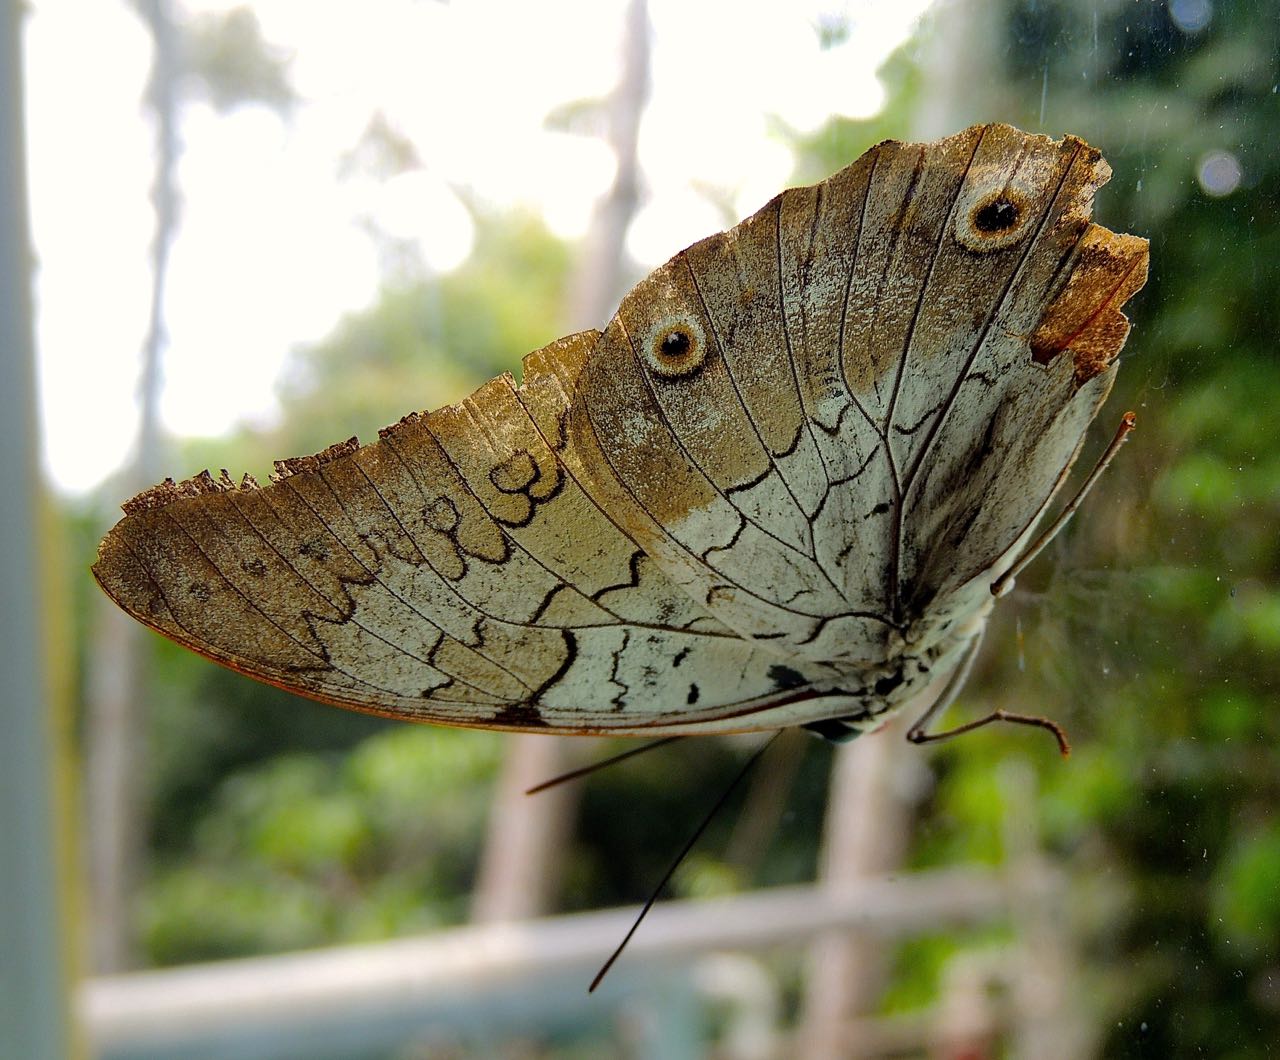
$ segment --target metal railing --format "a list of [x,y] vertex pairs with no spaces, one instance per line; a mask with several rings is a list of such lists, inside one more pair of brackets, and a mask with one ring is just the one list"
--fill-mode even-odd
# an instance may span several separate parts
[[[954,869],[860,880],[843,887],[777,887],[723,899],[679,901],[658,905],[596,994],[588,997],[586,984],[628,929],[636,913],[631,909],[552,917],[516,923],[464,926],[414,938],[90,979],[77,999],[92,1054],[115,1060],[145,1057],[309,1057],[370,1055],[408,1041],[468,1042],[555,1033],[557,1029],[607,1026],[629,1009],[632,1027],[650,1025],[637,1044],[639,1055],[699,1056],[699,994],[714,995],[732,1011],[733,982],[746,983],[758,996],[759,984],[722,966],[719,974],[694,975],[695,955],[801,946],[828,932],[850,930],[893,938],[994,921],[1007,916],[1012,897],[1010,879],[989,869]],[[636,1012],[658,1005],[661,1018],[647,1021]]]

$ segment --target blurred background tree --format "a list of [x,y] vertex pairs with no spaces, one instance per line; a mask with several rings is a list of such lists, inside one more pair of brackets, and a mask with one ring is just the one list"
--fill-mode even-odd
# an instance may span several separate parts
[[[152,65],[143,104],[154,127],[154,172],[150,195],[156,222],[151,245],[151,292],[138,381],[139,426],[131,460],[117,483],[131,495],[159,478],[166,451],[158,421],[168,335],[165,306],[172,248],[179,229],[181,209],[178,170],[182,147],[180,126],[183,104],[206,99],[220,113],[254,103],[287,115],[296,100],[286,78],[286,60],[263,40],[256,17],[246,8],[184,20],[169,0],[133,0],[132,5],[151,39]],[[145,700],[149,684],[142,632],[116,609],[96,597],[88,610],[93,619],[85,689],[85,844],[91,906],[91,963],[98,971],[118,971],[138,962],[130,905],[141,878],[147,830],[146,795],[141,781],[148,752]]]

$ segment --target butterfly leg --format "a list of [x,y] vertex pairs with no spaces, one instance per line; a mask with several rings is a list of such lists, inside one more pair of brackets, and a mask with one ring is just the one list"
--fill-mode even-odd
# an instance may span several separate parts
[[1061,754],[1065,757],[1070,754],[1070,746],[1065,732],[1059,724],[1045,717],[1028,715],[998,709],[982,717],[941,732],[927,732],[929,725],[944,713],[954,701],[968,677],[982,639],[980,631],[974,637],[964,657],[936,699],[907,731],[907,739],[916,744],[921,744],[945,740],[985,726],[993,722],[1001,721],[1038,727],[1048,730],[1056,738]]
[[990,589],[993,596],[1000,597],[1011,588],[1014,580],[1039,554],[1048,543],[1059,533],[1074,514],[1126,440],[1135,425],[1136,417],[1133,412],[1126,412],[1112,440],[1079,490],[1049,527],[1039,535],[1006,572],[993,582]]

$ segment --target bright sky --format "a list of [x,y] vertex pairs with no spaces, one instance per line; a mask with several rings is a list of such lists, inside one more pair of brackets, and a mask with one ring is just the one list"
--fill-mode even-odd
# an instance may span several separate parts
[[[380,281],[377,257],[364,220],[419,243],[425,260],[442,271],[457,266],[470,252],[471,220],[450,188],[465,187],[497,206],[532,205],[564,237],[581,235],[595,200],[610,184],[614,160],[602,142],[545,130],[544,117],[562,103],[608,94],[616,79],[625,0],[473,0],[303,4],[290,0],[262,0],[252,5],[267,40],[292,55],[291,81],[304,102],[289,123],[258,107],[221,115],[198,103],[183,108],[179,180],[183,203],[165,310],[171,343],[165,355],[164,426],[178,435],[214,434],[275,413],[274,382],[291,346],[324,336],[343,314],[370,304]],[[87,4],[33,0],[26,33],[28,131],[32,222],[39,263],[36,292],[46,470],[59,490],[89,489],[125,461],[137,429],[136,389],[148,308],[153,136],[140,104],[151,59],[147,33],[125,0]],[[805,130],[818,127],[830,114],[874,114],[883,100],[874,70],[909,31],[930,0],[756,0],[650,0],[653,87],[640,134],[646,201],[628,236],[628,248],[645,265],[657,264],[690,242],[724,226],[698,186],[728,190],[741,216],[760,206],[788,181],[792,159],[768,128],[771,114]],[[338,162],[378,111],[414,143],[426,166],[385,184],[338,179]],[[824,53],[815,28],[832,15],[849,19],[849,42]],[[189,13],[241,6],[224,0],[186,0]]]

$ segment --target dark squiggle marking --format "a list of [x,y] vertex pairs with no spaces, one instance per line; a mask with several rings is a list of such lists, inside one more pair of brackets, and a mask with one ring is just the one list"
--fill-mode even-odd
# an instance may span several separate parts
[[528,504],[527,511],[519,518],[510,519],[490,511],[489,515],[497,524],[514,529],[522,529],[530,525],[538,513],[539,507],[551,502],[561,494],[565,480],[559,473],[559,464],[553,460],[552,470],[556,477],[549,491],[544,496],[534,497],[532,491],[543,479],[542,467],[526,449],[519,449],[490,469],[488,477],[495,489],[508,496],[522,496]]
[[[381,578],[380,571],[385,565],[381,549],[370,534],[360,532],[359,522],[353,518],[338,490],[326,475],[324,466],[314,472],[326,488],[357,537],[374,556],[375,567],[371,570],[332,529],[324,518],[298,490],[293,491],[343,547],[355,562],[366,569],[383,590],[440,632],[442,638],[429,651],[430,665],[436,665],[433,657],[445,639],[467,648],[515,680],[523,687],[528,687],[517,675],[496,659],[478,650],[484,643],[479,620],[473,621],[471,633],[477,643],[471,645],[448,632],[431,616],[421,610],[414,602],[397,591]],[[440,580],[440,584],[467,607],[471,603],[453,588],[423,553],[394,508],[365,469],[353,461],[351,466],[362,476],[397,528],[402,538],[409,543],[423,562],[414,566],[427,566]],[[379,533],[389,554],[395,555],[390,539]],[[449,499],[442,497],[449,505],[456,517],[458,512]],[[484,614],[473,606],[472,611]]]
[[618,687],[619,691],[610,699],[610,703],[615,711],[622,711],[626,708],[625,697],[629,690],[628,686],[618,678],[622,657],[629,645],[630,639],[630,631],[624,629],[621,643],[611,653],[611,666],[609,678],[610,683]]
[[[583,408],[583,417],[595,440],[596,446],[609,468],[613,483],[623,492],[627,494],[641,511],[647,511],[646,507],[620,473],[610,456],[607,447],[601,442],[588,408]],[[638,548],[644,548],[633,536],[626,531],[608,511],[599,504],[589,490],[585,488],[558,453],[553,450],[553,454],[566,474],[577,482],[587,500],[628,540]],[[698,558],[690,548],[672,534],[667,527],[650,518],[651,525],[677,550],[683,553],[693,562],[698,562]],[[747,587],[735,584],[735,588],[741,589],[742,595],[770,608],[778,606],[753,593]],[[726,632],[697,631],[700,635],[732,640],[742,640],[738,633]],[[534,416],[529,416],[534,428],[546,440]],[[713,611],[705,617],[720,623]],[[630,337],[619,320],[620,329],[631,343]],[[702,606],[710,607],[704,600]]]
[[[369,568],[342,539],[295,484],[296,475],[280,481],[279,488],[288,488],[346,553],[352,561],[368,573],[369,581],[351,581],[362,586],[377,584],[390,596],[398,601],[410,612],[417,615],[432,628],[439,632],[440,638],[428,651],[428,659],[420,660],[445,673],[434,661],[435,655],[446,639],[471,652],[505,674],[523,688],[528,689],[528,684],[515,672],[496,659],[481,653],[449,633],[427,614],[381,579],[377,571]],[[347,522],[355,529],[360,525],[352,517],[340,495],[326,475],[324,466],[313,472],[331,495]],[[358,622],[359,627],[410,657],[418,658],[401,645],[393,644]],[[361,538],[377,559],[381,559],[377,550],[367,538],[360,535],[357,528],[356,536]],[[390,510],[385,499],[365,474],[379,500]],[[472,685],[487,695],[500,696],[501,694]],[[352,615],[357,605],[344,588],[343,593],[351,599]],[[404,533],[404,528],[392,511],[392,516]],[[463,603],[470,604],[461,594],[456,594]],[[448,582],[442,579],[441,584],[450,588]],[[344,584],[344,578],[337,575],[340,584]]]
[[882,451],[882,445],[878,442],[861,465],[850,474],[829,482],[828,486],[812,518],[816,521],[834,492],[835,487],[848,484],[854,481],[864,473],[874,459]]
[[710,567],[712,566],[710,557],[713,552],[719,552],[730,553],[736,546],[749,521],[744,517],[740,517],[739,524],[727,544],[709,547],[699,556],[703,563]]
[[812,592],[812,590],[806,587],[801,587],[791,594],[786,600],[782,601],[785,605],[789,605],[793,603],[798,599]]
[[726,488],[725,493],[726,497],[749,490],[759,485],[769,478],[777,470],[776,466],[768,466],[761,473],[746,481]]
[[[353,683],[384,695],[397,695],[394,691],[361,678],[333,663],[328,647],[317,626],[321,622],[327,625],[342,625],[351,621],[369,636],[435,669],[429,659],[423,659],[399,647],[353,618],[355,604],[345,587],[349,584],[363,584],[359,579],[335,575],[351,610],[347,613],[292,567],[276,547],[243,514],[232,499],[232,507],[255,533],[280,557],[282,563],[306,586],[337,610],[340,619],[330,619],[304,609],[299,616],[319,647],[319,655],[277,622],[252,600],[239,590],[218,565],[204,550],[194,536],[169,511],[163,514],[216,572],[229,589],[262,618],[305,652],[322,660],[323,666],[289,664],[283,667],[263,667],[257,671],[265,675],[271,673],[299,674],[332,672],[342,674]],[[178,620],[176,612],[143,558],[125,541],[125,546],[136,559],[158,592],[175,623],[188,634],[193,645],[202,645],[205,651],[213,650],[229,659],[236,657],[243,665],[244,657],[234,656],[193,634]],[[476,691],[487,696],[494,696],[492,692],[476,687]],[[205,519],[216,528],[216,522]],[[441,671],[442,678],[449,676]]]
[[[670,421],[655,391],[653,382],[645,369],[643,360],[630,334],[622,323],[621,319],[617,317],[620,330],[626,339],[636,364],[638,373],[659,420],[675,442],[688,467],[705,481],[707,485],[744,519],[749,522],[783,549],[805,560],[810,560],[809,556],[793,545],[779,537],[767,526],[751,518],[729,499],[721,487],[693,456],[680,433]],[[623,480],[610,460],[610,465],[616,481]],[[600,450],[608,454],[602,445]]]
[[[835,424],[829,428],[819,420],[812,421],[818,428],[831,438],[837,438],[843,433],[843,424],[845,417],[851,408],[855,408],[867,415],[856,402],[846,402],[839,410]],[[878,428],[875,431],[877,438],[883,440]]]
[[[561,628],[537,626],[536,622],[550,604],[550,597],[563,590],[590,601],[615,620],[618,625],[624,624],[619,616],[593,598],[589,598],[575,585],[544,564],[540,559],[512,537],[504,526],[493,519],[503,537],[504,557],[499,561],[465,550],[457,536],[460,531],[461,519],[457,518],[451,527],[431,524],[431,528],[449,537],[464,571],[457,580],[462,581],[469,569],[466,556],[497,566],[505,565],[517,551],[559,583],[553,588],[527,620],[522,621],[493,614],[480,607],[478,603],[455,591],[459,599],[469,608],[492,621],[518,628]],[[458,476],[464,488],[479,506],[484,518],[492,518],[476,493],[431,434],[432,441]],[[412,482],[424,498],[429,495],[401,452],[393,444],[390,450],[405,468]],[[457,508],[451,498],[441,494],[435,501],[448,503],[457,517]],[[444,580],[446,575],[431,567]],[[423,554],[414,540],[415,548]]]
[[639,589],[641,575],[640,570],[642,562],[648,558],[646,553],[638,548],[632,551],[628,559],[628,569],[629,577],[627,581],[612,583],[601,588],[589,595],[592,602],[598,603],[603,595],[610,592],[631,589]]
[[575,636],[570,630],[562,629],[561,634],[565,649],[565,655],[557,669],[537,688],[529,698],[528,703],[532,706],[539,704],[548,692],[568,671],[576,660],[578,653],[578,644]]
[[942,402],[938,402],[922,414],[918,421],[910,425],[893,425],[893,430],[901,436],[909,436],[915,433],[923,427],[941,408]]
[[[307,646],[263,611],[249,598],[240,593],[215,563],[214,569],[231,590],[238,595],[269,624],[309,655],[318,659],[322,665],[306,668],[306,672],[323,672],[333,670],[346,674],[330,662],[326,645],[320,640],[317,650]],[[133,557],[176,626],[187,634],[192,643],[207,644],[205,640],[197,636],[179,620],[178,614],[160,580],[153,572],[146,558],[127,540],[121,539],[121,546]],[[388,691],[347,674],[352,680],[376,691]],[[193,541],[192,535],[173,519],[178,531]],[[221,656],[225,651],[213,645],[207,645]]]
[[[456,502],[446,494],[439,494],[420,479],[412,462],[406,458],[395,435],[387,435],[382,440],[401,465],[427,505],[423,510],[424,520],[430,528],[445,535],[452,545],[463,570],[457,579],[451,579],[436,570],[445,581],[464,580],[469,570],[468,558],[496,565],[503,565],[510,559],[511,547],[508,536],[502,532],[503,554],[496,560],[464,548],[458,536],[463,521]],[[479,507],[485,518],[489,518],[487,510],[430,431],[425,421],[422,425],[422,436],[451,469],[462,484],[464,491],[469,494]],[[434,512],[442,501],[451,509],[455,517],[450,527],[448,521],[426,513]],[[468,604],[481,613],[486,613],[469,600]],[[410,535],[418,551],[423,554],[415,539]]]
[[834,615],[826,617],[817,622],[809,636],[799,643],[803,645],[815,642],[830,623],[843,618],[866,618],[877,622],[889,628],[904,632],[906,627],[883,616],[871,613],[851,611],[840,615]]
[[[565,588],[588,601],[587,596],[572,583],[547,566],[514,538],[504,526],[493,520],[502,537],[504,555],[497,563],[489,557],[466,551],[457,538],[462,523],[460,518],[452,528],[432,527],[449,538],[464,569],[459,581],[467,573],[467,564],[462,556],[470,556],[483,562],[499,566],[507,563],[516,551],[525,556],[534,564]],[[479,507],[483,518],[492,518],[483,503],[430,430],[428,425],[424,425],[425,435],[436,448],[462,484],[463,489],[470,495]],[[457,592],[459,599],[470,609],[495,621],[518,628],[559,628],[555,627],[534,627],[532,618],[522,621],[491,614],[469,598]],[[389,447],[425,500],[430,494],[393,441]],[[594,604],[621,625],[622,620],[604,605],[592,600]],[[441,494],[437,499],[446,501],[457,511],[451,499]]]
[[783,664],[774,664],[768,667],[767,676],[774,683],[775,691],[788,691],[793,689],[807,686],[810,682],[803,675],[794,669]]
[[549,724],[543,717],[538,707],[532,703],[520,703],[506,706],[494,716],[489,724],[499,727],[519,729],[531,729],[550,728]]
[[[717,323],[707,303],[687,252],[682,252],[681,257],[707,321],[720,349],[721,359],[728,380],[763,453],[772,469],[778,473],[779,479],[799,515],[804,519],[804,511],[774,453],[765,441],[741,391]],[[810,540],[810,551],[802,553],[811,560],[815,560]],[[757,478],[757,483],[765,481],[769,468]],[[734,486],[725,491],[726,499],[736,490]],[[744,489],[755,483],[741,485]],[[837,591],[835,584],[831,582],[831,588]],[[732,333],[729,338],[732,343]]]
[[998,381],[986,372],[979,371],[970,373],[963,378],[965,382],[971,381],[979,384],[988,390],[993,388],[998,385]]
[[547,611],[557,595],[572,587],[563,583],[549,590],[527,621],[530,626],[536,626]]

